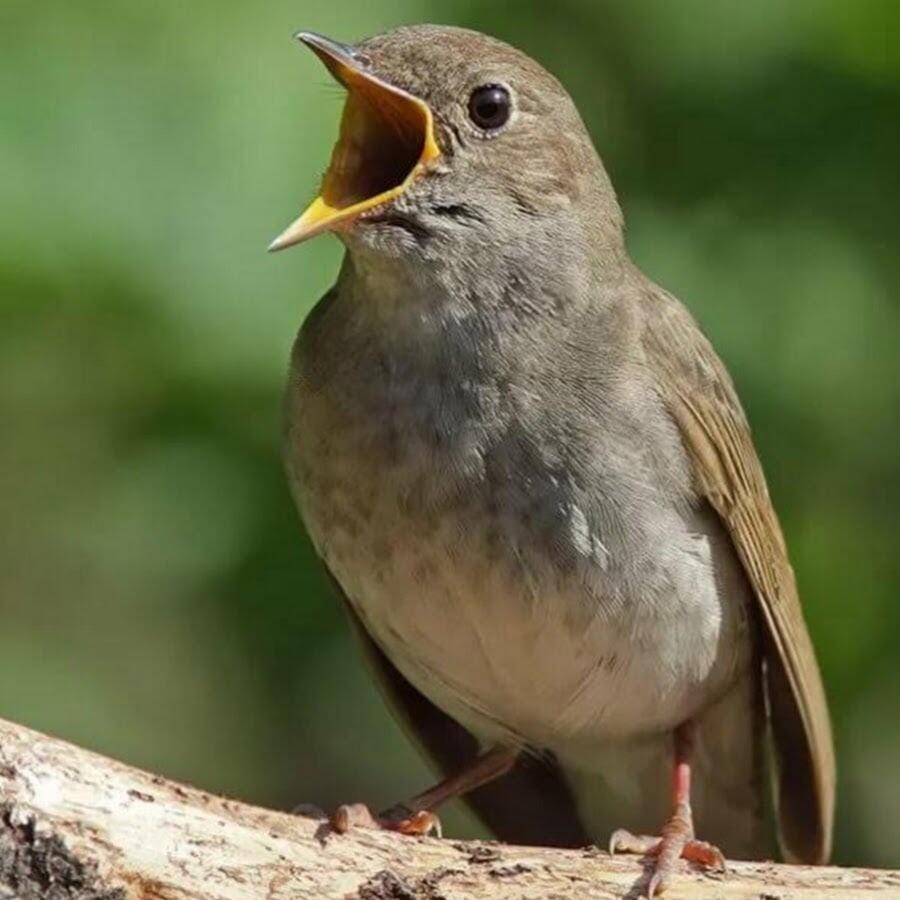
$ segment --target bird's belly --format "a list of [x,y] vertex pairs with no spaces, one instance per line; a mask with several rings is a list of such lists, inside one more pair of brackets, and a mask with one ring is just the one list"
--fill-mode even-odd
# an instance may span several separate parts
[[617,551],[614,540],[596,536],[605,556],[579,530],[582,522],[564,522],[559,541],[574,543],[569,553],[541,549],[544,535],[528,535],[520,519],[507,521],[474,489],[464,501],[426,517],[402,508],[389,481],[365,492],[366,516],[353,515],[364,498],[348,496],[335,478],[327,499],[307,492],[301,501],[307,525],[319,550],[367,628],[405,677],[433,702],[484,740],[508,741],[561,750],[570,758],[591,755],[598,742],[670,729],[723,692],[733,680],[744,659],[740,589],[722,591],[730,580],[715,569],[720,536],[704,534],[696,522],[669,522],[667,547],[645,547],[645,560],[607,558]]

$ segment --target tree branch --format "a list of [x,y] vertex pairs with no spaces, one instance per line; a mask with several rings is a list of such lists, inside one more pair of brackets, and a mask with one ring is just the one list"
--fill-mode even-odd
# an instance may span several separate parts
[[[381,900],[457,900],[461,898],[553,898],[563,900],[639,897],[646,882],[640,861],[592,850],[565,851],[476,842],[411,838],[360,829],[345,835],[333,834],[323,820],[265,810],[210,795],[125,766],[63,742],[0,720],[0,899],[7,900],[296,900],[302,898]],[[776,899],[900,897],[900,872],[733,863],[726,874],[715,877],[686,869],[667,895],[674,898],[769,898]]]

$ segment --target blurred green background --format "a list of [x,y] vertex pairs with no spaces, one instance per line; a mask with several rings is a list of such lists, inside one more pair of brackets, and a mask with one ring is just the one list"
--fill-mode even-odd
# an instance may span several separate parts
[[[4,1],[0,19],[0,714],[209,789],[276,806],[364,799],[382,805],[423,787],[430,777],[380,704],[303,537],[284,484],[279,458],[280,396],[290,343],[302,317],[333,280],[341,250],[331,237],[272,258],[265,245],[312,197],[334,137],[342,98],[316,60],[289,39],[300,26],[350,41],[404,22],[435,21],[479,28],[519,45],[552,69],[573,92],[614,179],[627,215],[631,250],[646,271],[689,303],[731,368],[748,409],[788,539],[833,706],[840,765],[836,860],[843,863],[900,865],[900,606],[898,602],[900,275],[900,3],[664,0],[511,4],[488,0],[368,0],[364,3],[89,0]],[[449,816],[452,832],[469,832],[472,822]]]

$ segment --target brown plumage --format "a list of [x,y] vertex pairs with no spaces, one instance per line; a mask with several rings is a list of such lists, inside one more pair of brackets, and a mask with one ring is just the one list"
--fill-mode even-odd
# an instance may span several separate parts
[[[320,199],[272,245],[276,250],[324,230],[335,230],[349,248],[338,281],[306,321],[295,346],[287,398],[286,464],[298,506],[393,704],[450,780],[409,802],[413,815],[363,819],[407,831],[431,824],[439,801],[463,792],[502,839],[561,844],[604,839],[616,825],[613,847],[658,853],[651,892],[662,889],[679,855],[715,865],[719,851],[694,838],[694,830],[739,858],[769,853],[764,813],[766,734],[774,741],[779,772],[778,815],[785,854],[809,862],[823,862],[830,850],[835,775],[827,707],[786,551],[745,417],[725,368],[684,307],[641,274],[627,257],[617,199],[573,104],[557,80],[515,49],[473,32],[418,25],[347,47],[311,34],[301,35],[351,92],[339,140]],[[670,812],[662,842],[640,835],[658,830]],[[346,808],[336,820],[343,828],[360,810]]]
[[[771,723],[780,769],[778,804],[784,847],[789,857],[812,862],[826,862],[831,850],[836,771],[829,714],[813,647],[807,630],[786,546],[745,416],[727,371],[704,336],[677,301],[650,289],[650,315],[644,341],[651,364],[656,367],[666,406],[679,425],[700,493],[708,499],[724,523],[752,586],[765,631],[764,654]],[[683,348],[673,355],[671,347]]]

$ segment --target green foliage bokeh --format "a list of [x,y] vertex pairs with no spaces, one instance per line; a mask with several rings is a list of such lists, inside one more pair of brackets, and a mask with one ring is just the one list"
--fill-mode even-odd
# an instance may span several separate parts
[[[350,41],[404,22],[435,21],[479,28],[517,44],[553,70],[572,91],[618,188],[633,254],[645,270],[689,304],[731,368],[750,416],[787,536],[833,707],[840,766],[836,859],[844,863],[900,865],[894,838],[900,828],[900,611],[898,583],[900,353],[898,175],[900,149],[900,5],[886,2],[641,0],[559,0],[554,4],[421,0],[252,4],[206,0],[13,3],[0,18],[0,713],[137,764],[229,794],[277,806],[363,799],[382,806],[422,787],[430,777],[375,695],[297,521],[279,467],[280,396],[290,344],[301,319],[335,276],[340,250],[330,237],[273,258],[264,246],[313,194],[334,137],[341,98],[317,62],[289,40],[299,26]],[[459,834],[473,827],[460,813],[449,825]]]

